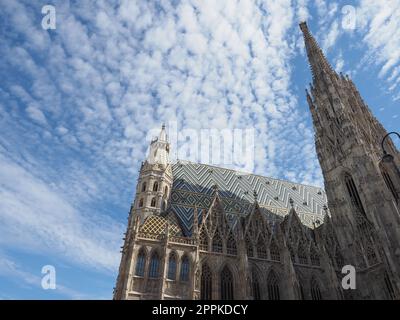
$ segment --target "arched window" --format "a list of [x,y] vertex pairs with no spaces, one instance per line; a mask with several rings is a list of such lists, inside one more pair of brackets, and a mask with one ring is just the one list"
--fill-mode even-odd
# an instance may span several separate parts
[[361,213],[365,214],[365,213],[360,197],[354,182],[353,178],[348,174],[346,174],[345,177],[345,183],[352,203],[359,209]]
[[320,266],[320,259],[318,254],[315,248],[313,247],[315,246],[311,246],[310,256],[311,262],[312,265],[316,266]]
[[272,269],[267,278],[268,300],[280,300],[280,292],[278,279],[274,271]]
[[159,277],[159,269],[160,261],[159,256],[157,252],[154,252],[151,257],[150,263],[149,276],[151,278],[155,278]]
[[161,210],[164,211],[166,210],[167,206],[167,201],[166,200],[162,200],[162,206]]
[[172,252],[169,257],[168,268],[168,276],[167,274],[168,279],[173,280],[177,279],[176,278],[176,269],[177,265],[176,254],[173,252]]
[[273,240],[272,239],[270,246],[270,255],[272,260],[276,261],[280,261],[280,252],[278,247],[275,241]]
[[261,300],[261,296],[260,285],[258,277],[254,269],[252,272],[252,285],[253,299],[256,300]]
[[181,262],[180,279],[182,281],[188,281],[189,279],[189,274],[190,264],[189,259],[185,254],[182,258]]
[[208,237],[204,229],[203,228],[200,234],[200,250],[207,251],[208,251]]
[[202,266],[201,283],[201,290],[200,294],[201,300],[211,300],[212,298],[212,274],[210,269],[207,264],[206,264]]
[[151,200],[151,207],[156,207],[156,199],[154,196]]
[[253,249],[253,244],[249,236],[247,234],[245,242],[246,246],[247,254],[248,257],[252,257],[254,256]]
[[145,250],[142,247],[139,252],[137,256],[136,264],[135,275],[143,277],[144,275],[145,266],[146,256]]
[[257,244],[257,257],[263,259],[267,259],[267,250],[264,239],[260,236],[258,239]]
[[236,241],[234,237],[232,232],[230,232],[227,241],[227,253],[231,255],[237,255],[237,250]]
[[300,264],[308,264],[307,254],[306,253],[304,247],[300,244],[298,248],[298,260]]
[[143,202],[144,204],[143,199],[142,197],[139,201],[139,208],[142,208],[143,206]]
[[146,182],[143,182],[142,185],[142,190],[140,191],[145,192],[146,190]]
[[154,192],[158,191],[158,189],[159,185],[157,181],[155,181],[153,185],[153,191],[156,191]]
[[222,238],[221,238],[219,230],[217,229],[214,235],[212,242],[212,251],[214,252],[218,252],[222,253],[223,251],[223,249]]
[[221,300],[233,300],[234,297],[233,292],[234,288],[233,287],[233,277],[231,272],[227,266],[226,266],[221,270],[220,281],[221,279],[220,286]]
[[380,166],[381,172],[385,182],[388,188],[391,192],[396,202],[400,201],[399,200],[399,195],[391,178],[389,173],[388,173],[386,168],[381,163]]
[[320,288],[317,281],[316,281],[314,277],[311,281],[311,296],[312,300],[322,300],[322,297],[321,293]]

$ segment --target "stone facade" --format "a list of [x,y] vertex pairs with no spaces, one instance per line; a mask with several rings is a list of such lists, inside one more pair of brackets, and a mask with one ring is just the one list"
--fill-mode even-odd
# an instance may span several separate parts
[[[158,138],[151,143],[149,156],[141,168],[134,202],[131,207],[116,287],[114,291],[114,299],[272,299],[313,299],[400,299],[400,225],[399,202],[400,195],[399,154],[389,137],[384,148],[394,157],[392,162],[382,161],[381,140],[387,133],[370,111],[350,79],[333,71],[306,25],[302,22],[301,27],[313,76],[313,83],[307,97],[314,124],[316,149],[323,173],[326,193],[318,188],[252,175],[235,174],[232,170],[197,164],[179,162],[171,165],[168,160],[169,147],[164,126]],[[356,290],[343,290],[341,283],[343,265],[353,265],[356,269]]]

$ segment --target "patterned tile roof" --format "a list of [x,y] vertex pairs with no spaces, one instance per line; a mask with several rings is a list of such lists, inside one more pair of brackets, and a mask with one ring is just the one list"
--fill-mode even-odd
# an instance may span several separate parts
[[327,202],[326,193],[320,188],[251,174],[247,174],[232,170],[213,166],[182,161],[178,161],[171,166],[174,178],[169,209],[177,215],[184,233],[189,236],[192,227],[194,206],[198,208],[199,212],[203,209],[208,210],[213,199],[213,186],[217,184],[219,193],[225,211],[233,222],[240,216],[249,214],[254,203],[254,190],[257,194],[257,200],[268,220],[272,225],[276,220],[280,221],[289,212],[290,206],[289,199],[293,198],[295,209],[303,224],[310,227],[316,220],[323,221],[324,212],[323,207]]

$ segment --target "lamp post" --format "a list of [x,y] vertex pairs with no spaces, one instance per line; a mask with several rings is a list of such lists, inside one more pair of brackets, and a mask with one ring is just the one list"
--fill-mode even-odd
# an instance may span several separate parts
[[383,154],[382,161],[386,163],[390,163],[394,161],[394,159],[393,155],[387,153],[387,151],[385,149],[384,143],[387,137],[393,134],[397,135],[400,139],[400,134],[397,132],[391,132],[387,134],[386,134],[382,140],[381,145],[383,152]]

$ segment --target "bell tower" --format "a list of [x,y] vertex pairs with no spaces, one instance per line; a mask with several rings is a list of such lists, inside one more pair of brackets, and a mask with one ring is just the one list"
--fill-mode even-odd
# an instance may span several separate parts
[[[303,33],[306,49],[313,79],[310,89],[306,94],[314,125],[316,150],[323,174],[333,224],[336,232],[347,264],[354,265],[357,273],[357,297],[363,299],[382,299],[399,298],[400,286],[400,214],[399,210],[400,178],[383,159],[381,143],[387,132],[374,116],[361,97],[354,83],[348,76],[338,75],[330,65],[304,21],[300,26]],[[400,164],[400,156],[392,141],[388,137],[385,147],[393,157],[393,161],[390,165],[398,168]]]
[[141,224],[147,216],[161,213],[166,210],[173,180],[171,165],[169,161],[169,152],[170,148],[164,124],[159,135],[159,136],[151,141],[148,155],[146,160],[142,163],[136,189],[135,201],[134,202],[133,207],[136,213],[140,218]]

